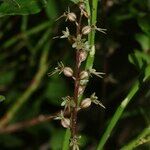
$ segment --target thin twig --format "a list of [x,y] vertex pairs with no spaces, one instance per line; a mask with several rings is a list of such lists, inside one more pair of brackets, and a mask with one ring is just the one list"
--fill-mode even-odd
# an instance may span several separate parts
[[38,124],[45,122],[50,121],[57,115],[54,114],[52,115],[40,115],[37,117],[30,120],[23,121],[21,122],[6,126],[6,127],[0,129],[0,134],[5,133],[10,133],[17,132],[26,128],[37,125]]

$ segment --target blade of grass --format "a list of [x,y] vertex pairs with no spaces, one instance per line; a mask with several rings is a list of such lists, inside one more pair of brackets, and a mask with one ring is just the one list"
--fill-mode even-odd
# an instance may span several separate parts
[[39,25],[35,27],[34,27],[31,29],[23,33],[17,34],[19,35],[16,35],[5,42],[1,47],[3,48],[7,48],[11,46],[17,42],[17,41],[23,37],[24,37],[24,35],[25,33],[27,37],[28,36],[32,35],[36,33],[36,34],[41,31],[50,26],[50,22],[49,21],[45,21],[47,22],[42,23]]
[[100,140],[99,144],[98,145],[97,150],[102,150],[104,146],[104,145],[108,139],[113,129],[120,118],[123,112],[127,105],[130,101],[135,95],[137,92],[139,88],[139,82],[137,81],[133,86],[130,91],[126,97],[122,102],[118,108],[117,109],[111,120],[102,137]]
[[63,145],[62,150],[69,150],[69,140],[71,136],[71,133],[69,129],[67,129],[65,135]]
[[143,130],[137,137],[138,138],[136,138],[120,149],[123,150],[132,150],[137,147],[145,143],[150,142],[150,126],[149,126]]
[[42,80],[42,79],[46,72],[48,68],[47,59],[48,61],[48,56],[49,50],[48,52],[50,45],[49,41],[45,46],[43,52],[41,56],[39,67],[39,69],[34,78],[32,83],[31,84],[25,91],[21,96],[11,107],[6,113],[2,119],[1,117],[0,124],[0,128],[2,128],[8,124],[13,118],[16,113],[23,104],[29,99],[33,92],[34,93],[36,91],[40,84]]

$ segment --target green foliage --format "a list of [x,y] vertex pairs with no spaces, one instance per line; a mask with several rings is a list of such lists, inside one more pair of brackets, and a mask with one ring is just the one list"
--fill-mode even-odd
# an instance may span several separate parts
[[46,11],[47,15],[50,19],[58,19],[56,18],[57,16],[58,10],[57,12],[58,9],[56,3],[56,1],[54,0],[48,0],[47,3]]
[[149,26],[150,15],[146,15],[148,16],[144,15],[146,16],[140,17],[138,19],[138,23],[143,32],[145,32],[149,37],[150,39],[150,24]]
[[52,135],[52,138],[50,140],[50,145],[52,150],[57,150],[62,148],[63,140],[65,138],[63,138],[65,134],[65,130],[59,129],[56,130],[55,129]]
[[5,99],[6,98],[2,95],[0,95],[0,102],[4,101]]
[[12,71],[2,72],[0,75],[6,78],[0,78],[0,84],[3,85],[7,85],[11,83],[14,79],[15,75],[15,73],[12,69]]
[[144,65],[148,66],[146,65],[150,64],[150,56],[142,52],[136,50],[134,53],[129,55],[129,61],[136,66],[139,70],[143,68],[141,67],[144,67]]
[[1,2],[0,7],[0,17],[7,15],[23,15],[34,14],[40,12],[40,11],[43,7],[44,6],[46,5],[46,1],[44,0],[37,0],[39,1],[33,0],[3,0],[5,1]]
[[50,103],[55,105],[60,106],[60,105],[62,101],[61,97],[65,96],[67,93],[68,92],[66,83],[65,82],[63,79],[57,76],[54,77],[53,76],[51,80],[48,84],[48,86],[45,92],[45,95],[48,100],[49,103],[50,101]]
[[149,36],[145,34],[141,34],[139,33],[135,35],[136,40],[138,41],[142,48],[142,49],[144,52],[148,52],[148,51],[150,48],[150,36]]

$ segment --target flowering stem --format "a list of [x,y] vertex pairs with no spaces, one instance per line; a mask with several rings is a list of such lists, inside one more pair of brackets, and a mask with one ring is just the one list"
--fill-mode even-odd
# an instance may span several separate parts
[[73,108],[72,117],[72,136],[73,138],[76,134],[76,130],[77,126],[76,128],[77,124],[77,114],[78,100],[78,96],[79,82],[79,68],[80,70],[79,61],[79,52],[77,49],[76,54],[76,62],[75,77],[75,82],[74,93],[74,97],[75,107]]

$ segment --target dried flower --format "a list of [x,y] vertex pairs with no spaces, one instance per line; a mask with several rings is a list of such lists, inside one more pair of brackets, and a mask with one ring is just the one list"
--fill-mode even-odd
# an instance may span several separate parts
[[96,30],[102,33],[106,34],[107,29],[99,28],[97,26],[93,25],[89,26],[88,24],[86,27],[85,25],[82,29],[82,34],[85,35],[89,34],[92,30]]
[[89,98],[85,98],[81,103],[81,108],[88,108],[91,104],[91,99]]
[[72,12],[70,12],[70,8],[68,6],[68,11],[64,12],[63,15],[60,16],[56,21],[63,17],[66,17],[66,22],[68,20],[72,22],[75,22],[77,17],[76,18],[76,14]]
[[64,67],[63,71],[64,75],[68,77],[72,77],[73,75],[73,70],[69,67]]
[[58,62],[58,66],[54,68],[56,69],[51,73],[48,73],[49,76],[51,76],[55,74],[56,73],[62,74],[61,73],[63,72],[65,76],[70,77],[74,76],[73,75],[73,70],[69,67],[65,67],[63,63],[62,62]]
[[80,71],[79,77],[80,75],[80,80],[87,79],[89,78],[89,74],[87,70],[86,72],[85,70],[81,72]]
[[80,85],[78,89],[78,97],[83,94],[84,90],[85,90],[85,86],[84,85]]
[[86,35],[90,33],[92,29],[91,26],[86,26],[82,28],[82,34]]
[[62,118],[64,119],[61,119],[61,125],[65,128],[70,128],[70,119],[66,118]]
[[68,13],[66,17],[67,17],[66,20],[67,21],[68,20],[73,22],[76,21],[76,17],[75,13],[71,12],[69,13]]
[[70,126],[70,119],[69,118],[65,118],[64,116],[64,112],[62,110],[59,115],[58,113],[58,116],[57,116],[53,119],[57,120],[61,120],[61,125],[65,128],[69,128]]
[[64,114],[62,110],[61,111],[54,119],[55,120],[62,120],[64,118]]
[[79,61],[80,63],[86,60],[87,56],[87,52],[83,50],[80,50],[79,57]]
[[84,1],[80,1],[78,4],[79,8],[81,12],[81,15],[83,15],[87,18],[89,18],[89,15],[85,9],[86,5],[85,7],[85,2]]

